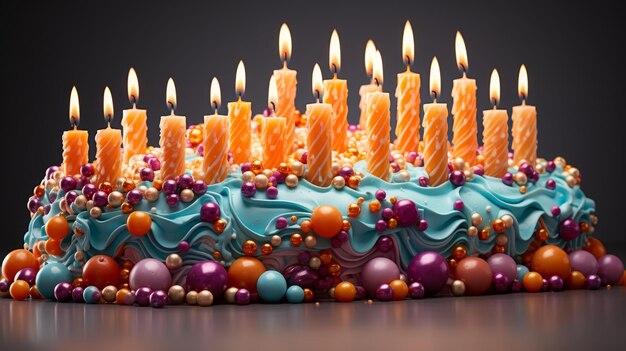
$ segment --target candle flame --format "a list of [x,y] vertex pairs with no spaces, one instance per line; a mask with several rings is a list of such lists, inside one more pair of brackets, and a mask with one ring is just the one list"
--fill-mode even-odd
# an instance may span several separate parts
[[500,98],[500,80],[498,72],[495,68],[492,72],[490,80],[490,101],[493,103],[494,107],[498,105]]
[[455,41],[455,48],[457,65],[460,71],[466,72],[468,68],[468,59],[467,52],[463,37],[459,31],[457,31]]
[[176,90],[175,84],[172,78],[169,78],[168,83],[167,81],[166,96],[166,104],[173,114],[173,112],[175,109],[177,105],[177,101]]
[[103,111],[104,117],[106,122],[110,124],[111,120],[113,119],[114,111],[113,103],[112,98],[111,92],[108,86],[106,86],[104,91],[103,102]]
[[440,97],[441,83],[441,77],[439,64],[437,59],[435,55],[432,61],[430,69],[430,89],[431,95],[434,97],[435,101],[439,95]]
[[329,66],[331,71],[335,74],[340,70],[341,64],[341,55],[340,42],[338,34],[336,30],[333,30],[331,37],[329,51]]
[[280,30],[279,37],[279,56],[286,66],[286,62],[290,59],[292,50],[292,43],[290,31],[286,23],[283,23]]
[[210,88],[210,95],[211,105],[214,109],[214,110],[216,114],[219,107],[221,104],[221,91],[218,79],[215,77],[213,77]]
[[374,56],[373,73],[373,78],[378,86],[382,86],[383,82],[383,66],[382,57],[380,51],[376,50],[376,52]]
[[321,70],[318,64],[316,63],[313,70],[312,75],[312,89],[313,95],[317,98],[318,102],[323,93],[322,75]]
[[70,103],[69,114],[70,124],[72,127],[76,127],[79,125],[80,121],[80,114],[79,99],[76,87],[74,86],[73,85],[71,92],[70,99]]
[[240,96],[244,95],[246,82],[246,75],[245,68],[244,64],[242,60],[240,60],[236,72],[236,82],[235,86],[237,95]]
[[403,60],[406,66],[410,66],[414,60],[414,37],[412,27],[409,21],[407,20],[404,28],[403,39],[402,50]]
[[376,53],[376,47],[373,41],[372,40],[368,40],[365,50],[365,63],[366,73],[368,77],[372,77],[373,71],[374,60]]
[[133,67],[131,67],[128,74],[127,87],[128,95],[130,102],[134,104],[138,101],[139,97],[139,89],[138,78],[136,72]]
[[519,72],[518,85],[518,91],[519,95],[522,100],[526,100],[528,95],[528,76],[527,71],[525,65],[522,65]]
[[278,103],[278,97],[276,81],[273,75],[272,75],[269,82],[268,97],[268,105],[274,112]]

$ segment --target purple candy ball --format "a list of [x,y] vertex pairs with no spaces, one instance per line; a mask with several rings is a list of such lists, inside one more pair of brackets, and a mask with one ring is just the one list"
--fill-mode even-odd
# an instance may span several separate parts
[[420,217],[415,203],[412,200],[404,199],[397,201],[394,205],[394,215],[397,221],[399,226],[408,226],[415,225],[420,219]]
[[220,207],[217,203],[213,202],[207,202],[201,207],[200,214],[201,219],[206,222],[214,222],[220,218],[221,212]]
[[67,192],[65,196],[66,203],[69,205],[71,205],[75,200],[78,196],[78,194],[76,191],[72,190],[68,192]]
[[272,199],[276,199],[278,195],[278,190],[275,186],[271,186],[266,189],[266,194],[267,198]]
[[307,251],[301,251],[300,253],[299,251],[297,258],[299,263],[303,265],[308,265],[311,256],[310,253]]
[[554,161],[548,161],[546,165],[546,170],[550,173],[554,172],[555,168],[556,170],[556,165]]
[[418,180],[419,185],[423,187],[427,187],[429,184],[429,178],[425,176],[420,176]]
[[355,300],[362,300],[366,298],[367,296],[367,292],[363,286],[357,285],[356,287],[355,285],[356,291]]
[[153,290],[148,287],[142,287],[136,290],[135,291],[135,303],[136,301],[139,306],[148,306],[150,303],[150,297],[153,291]]
[[423,232],[424,231],[428,228],[428,224],[427,220],[423,219],[421,219],[418,224],[418,230]]
[[532,177],[533,170],[534,170],[530,163],[526,162],[523,162],[519,167],[518,171],[524,173],[528,178]]
[[590,252],[583,250],[576,250],[569,254],[570,265],[572,271],[577,271],[581,273],[585,276],[593,275],[598,273],[598,261]]
[[182,253],[184,253],[188,252],[190,248],[190,244],[186,241],[180,241],[178,245],[178,251]]
[[174,207],[175,206],[179,203],[180,199],[179,195],[174,193],[175,194],[170,194],[166,196],[166,202],[170,207]]
[[546,188],[552,190],[554,190],[556,187],[556,183],[554,179],[548,179],[546,182]]
[[150,168],[146,167],[145,167],[140,170],[140,179],[143,181],[153,181],[154,179],[154,170]]
[[464,202],[461,200],[456,200],[453,205],[454,210],[458,211],[462,211],[464,208]]
[[129,277],[129,284],[131,289],[137,289],[141,287],[146,287],[152,290],[168,290],[171,284],[172,278],[170,272],[167,267],[162,261],[152,258],[145,258],[136,263],[131,269]]
[[241,192],[244,197],[250,197],[254,196],[256,192],[256,188],[254,183],[250,182],[246,182],[244,183],[243,183],[241,188]]
[[153,154],[149,153],[148,153],[144,155],[143,160],[146,164],[147,163],[151,160],[149,159],[152,159],[156,157]]
[[376,298],[380,301],[390,301],[393,297],[393,291],[390,285],[388,284],[381,284],[376,290],[375,294]]
[[98,207],[105,207],[108,203],[108,195],[106,192],[102,191],[96,191],[92,198],[93,202],[94,205]]
[[601,278],[597,275],[591,275],[586,278],[586,285],[587,289],[592,290],[596,290],[600,288],[602,283]]
[[152,170],[156,171],[160,170],[161,166],[161,163],[159,159],[155,157],[153,157],[147,163],[148,165]]
[[350,132],[354,132],[358,130],[358,127],[356,125],[350,124],[348,126],[348,131]]
[[94,175],[95,173],[95,168],[92,163],[87,163],[83,165],[82,165],[80,169],[80,174],[85,177],[90,177]]
[[284,183],[286,177],[285,174],[281,173],[275,170],[270,178],[273,178],[273,184],[280,184]]
[[44,206],[44,214],[47,214],[45,215],[49,214],[49,213],[51,209],[51,205],[49,204],[48,204]]
[[167,195],[173,194],[176,193],[177,189],[177,183],[175,180],[171,179],[170,179],[166,181],[165,181],[162,186],[162,191]]
[[509,280],[509,282],[513,281],[517,276],[517,265],[514,259],[510,256],[506,254],[501,253],[497,253],[490,256],[487,260],[488,263],[491,268],[492,272],[505,274]]
[[419,299],[424,297],[425,295],[425,289],[423,285],[421,283],[417,282],[412,282],[409,286],[409,296],[414,299]]
[[61,189],[65,192],[67,192],[76,188],[76,180],[71,176],[66,176],[61,179],[60,185]]
[[78,287],[73,288],[71,293],[71,297],[74,302],[80,303],[84,302],[83,291],[84,290],[82,287],[78,286]]
[[205,145],[201,144],[197,147],[197,152],[196,150],[197,155],[202,157],[203,155],[204,157],[204,146]]
[[623,277],[624,271],[624,266],[622,261],[615,255],[608,254],[599,258],[597,262],[598,264],[598,275],[604,284],[616,284]]
[[456,186],[461,186],[465,184],[466,178],[464,172],[459,170],[456,170],[451,173],[449,178],[450,178],[451,183]]
[[168,296],[166,292],[162,290],[156,290],[151,293],[149,297],[149,301],[150,305],[154,308],[161,308],[165,306],[167,304],[168,300]]
[[187,274],[186,282],[187,286],[187,291],[193,290],[197,291],[208,290],[212,293],[215,299],[219,299],[223,294],[227,287],[227,273],[222,265],[214,261],[210,261],[202,261],[195,264],[191,267]]
[[509,277],[506,275],[502,273],[496,273],[493,277],[493,287],[495,292],[500,293],[506,293],[508,290],[510,286],[511,281]]
[[207,190],[207,186],[205,182],[202,180],[196,180],[193,184],[192,188],[193,192],[197,195],[201,195],[205,194]]
[[352,168],[350,167],[342,167],[339,172],[339,175],[343,177],[347,182],[349,178],[354,175],[354,172]]
[[522,289],[522,282],[516,279],[514,279],[511,283],[511,291],[514,292],[520,292]]
[[376,291],[381,284],[387,284],[394,280],[399,279],[400,275],[400,271],[396,263],[389,259],[384,257],[376,257],[367,262],[363,267],[361,274],[361,283],[367,291],[370,296],[376,296]]
[[413,151],[412,151],[408,153],[408,156],[406,161],[412,164],[413,163],[414,163],[418,156],[417,152]]
[[82,189],[82,193],[87,199],[91,200],[96,192],[98,191],[97,187],[93,184],[89,183],[90,184],[85,184]]
[[238,305],[246,305],[250,303],[251,301],[251,292],[244,288],[240,289],[239,288],[235,294],[235,303]]
[[550,288],[550,284],[548,280],[544,278],[542,280],[542,286],[541,291],[548,291]]
[[177,187],[180,189],[191,189],[193,185],[194,181],[193,177],[191,175],[187,174],[183,174],[177,178]]
[[539,173],[535,170],[533,168],[532,174],[529,178],[533,183],[537,183],[539,179]]
[[126,198],[129,203],[133,205],[136,205],[140,203],[143,197],[143,195],[139,190],[135,189],[132,189],[126,196]]
[[566,240],[573,240],[578,237],[580,233],[580,229],[578,224],[573,218],[568,218],[564,220],[559,224],[559,230],[558,230],[560,237]]
[[564,280],[560,277],[556,275],[552,275],[549,280],[550,288],[553,291],[558,292],[563,290],[564,288]]
[[384,201],[386,197],[386,192],[384,190],[380,189],[378,190],[376,190],[375,195],[376,199],[380,201]]
[[20,270],[15,274],[14,281],[21,280],[26,282],[31,286],[35,285],[35,281],[37,274],[37,273],[34,269],[30,268],[24,268]]
[[376,246],[380,251],[385,253],[388,252],[393,249],[394,244],[392,239],[388,236],[382,236],[376,241]]
[[70,283],[66,282],[61,282],[56,285],[54,289],[54,297],[57,301],[62,302],[67,302],[71,300],[72,298],[72,286]]
[[561,213],[560,207],[556,205],[555,205],[551,207],[551,212],[554,217],[559,216]]
[[449,269],[445,257],[433,251],[426,251],[415,256],[410,262],[407,268],[407,275],[411,282],[415,281],[421,283],[424,287],[427,294],[434,294],[440,291],[445,286],[448,279]]
[[251,163],[249,162],[245,162],[240,165],[240,169],[241,173],[244,173],[248,171],[251,171]]
[[6,292],[8,291],[10,286],[7,279],[1,279],[0,282],[0,292]]
[[40,199],[39,198],[31,197],[28,202],[27,205],[27,207],[31,213],[35,213],[42,205],[42,203]]
[[387,228],[387,222],[381,219],[382,220],[378,220],[375,225],[375,230],[379,232],[384,232]]
[[309,266],[308,264],[310,257],[307,252],[306,258],[302,256],[303,260],[301,260],[299,255],[299,261],[303,264],[297,264],[291,265],[285,268],[282,273],[285,278],[287,282],[288,286],[297,285],[303,288],[307,288],[312,289],[316,288],[319,283],[321,277],[320,273]]
[[59,167],[57,166],[51,166],[47,168],[46,173],[46,179],[53,179],[54,177],[54,173],[58,171],[59,169]]
[[393,209],[389,208],[384,208],[381,213],[381,217],[386,220],[392,219],[394,214]]
[[348,232],[342,230],[334,237],[337,238],[341,243],[346,242],[349,240],[349,236]]
[[484,168],[480,166],[474,166],[474,175],[480,176],[484,176]]
[[510,172],[506,172],[502,178],[502,182],[506,185],[510,186],[512,185],[514,181],[514,177],[513,176]]
[[278,218],[277,218],[275,226],[278,229],[283,229],[287,227],[288,223],[287,219],[284,217],[280,217]]
[[307,164],[308,157],[308,153],[306,152],[307,151],[303,152],[300,158],[300,162],[304,164]]

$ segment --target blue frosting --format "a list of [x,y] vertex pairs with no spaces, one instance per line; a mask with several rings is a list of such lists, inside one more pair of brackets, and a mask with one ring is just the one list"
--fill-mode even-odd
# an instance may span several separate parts
[[[365,174],[358,189],[345,188],[338,190],[332,187],[320,188],[302,179],[295,188],[289,188],[284,184],[278,184],[279,193],[276,199],[268,199],[260,189],[253,198],[242,197],[240,174],[232,174],[222,183],[209,186],[206,194],[197,197],[190,203],[181,203],[173,208],[167,205],[163,193],[155,203],[144,199],[135,209],[151,213],[153,221],[150,233],[142,237],[131,236],[126,227],[127,216],[118,208],[105,211],[99,219],[93,219],[86,210],[70,216],[68,220],[72,226],[78,227],[84,234],[68,236],[63,243],[65,254],[61,257],[50,257],[50,261],[63,263],[77,272],[81,267],[74,257],[76,250],[82,251],[86,259],[97,254],[118,256],[123,252],[133,252],[138,258],[152,257],[164,260],[170,253],[178,253],[178,243],[183,240],[189,242],[191,249],[182,255],[186,266],[200,260],[213,259],[213,251],[219,251],[226,265],[243,255],[241,247],[246,240],[253,240],[260,245],[269,241],[274,234],[284,239],[279,247],[275,247],[272,255],[286,260],[295,253],[288,239],[294,233],[298,233],[302,221],[310,218],[313,209],[320,205],[333,205],[351,222],[349,245],[355,259],[374,250],[376,242],[381,235],[388,235],[395,241],[398,263],[404,268],[415,254],[429,249],[447,255],[455,245],[464,244],[470,254],[489,252],[495,244],[495,234],[487,240],[467,236],[473,212],[483,216],[484,225],[506,214],[514,217],[514,225],[505,231],[508,238],[507,253],[514,256],[524,253],[532,242],[539,218],[543,219],[550,234],[548,242],[561,246],[582,247],[586,233],[571,241],[564,241],[557,233],[559,221],[569,217],[588,222],[595,209],[594,201],[585,197],[579,186],[569,187],[562,176],[560,165],[555,172],[542,174],[536,184],[529,183],[527,193],[521,194],[517,185],[507,186],[498,178],[476,176],[462,186],[456,187],[449,182],[437,187],[420,187],[417,179],[425,173],[423,168],[407,165],[411,176],[409,182],[386,182],[366,173],[364,162],[359,162],[354,168]],[[384,189],[389,197],[414,200],[422,218],[428,221],[428,228],[422,232],[416,226],[398,227],[380,233],[373,229],[381,214],[367,211],[367,202],[374,199],[377,189]],[[31,221],[24,240],[31,245],[46,238],[44,226],[48,219],[60,212],[59,202],[62,197],[62,192],[47,215],[36,214]],[[218,203],[221,209],[221,217],[227,221],[227,227],[221,235],[215,232],[211,223],[202,222],[199,211],[203,204],[211,201]],[[356,218],[347,217],[347,206],[359,197],[364,197],[363,212]],[[283,229],[276,229],[276,220],[280,217],[290,218],[295,215],[299,220]],[[316,246],[310,250],[331,249],[331,241],[318,236]],[[454,201],[461,199],[465,208],[460,212],[453,209]],[[562,212],[557,218],[552,215],[551,208],[557,204]],[[552,178],[557,185],[555,190],[547,189],[545,183]],[[383,207],[391,207],[390,201],[383,201]],[[47,195],[43,205],[50,203]],[[149,181],[142,184],[150,187]]]

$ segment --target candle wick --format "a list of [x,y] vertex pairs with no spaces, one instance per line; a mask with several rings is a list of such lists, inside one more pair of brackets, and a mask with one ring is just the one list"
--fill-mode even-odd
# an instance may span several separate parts
[[374,77],[376,78],[373,78],[374,81],[377,86],[381,86],[382,81],[381,83],[378,79],[379,78]]
[[497,100],[495,99],[494,98],[492,102],[493,106],[493,110],[496,110],[497,108]]
[[272,101],[270,102],[271,106],[271,110],[272,112],[271,116],[274,116],[275,111],[276,107],[275,103]]
[[283,69],[287,69],[287,54],[285,51],[283,58]]
[[432,91],[431,92],[432,97],[433,95],[433,100],[435,104],[436,102],[438,97],[438,93],[434,90]]
[[407,64],[407,71],[410,71],[410,67],[411,63],[412,63],[410,58],[409,55],[405,55],[405,61],[404,59],[406,66]]
[[527,98],[525,93],[522,93],[520,96],[522,101],[522,105],[526,105],[526,98]]
[[337,67],[335,63],[332,64],[333,69],[334,79],[338,78],[337,77],[338,68]]
[[240,92],[238,92],[237,96],[238,94],[238,102],[241,102],[242,100],[242,93]]
[[212,103],[214,111],[214,114],[217,115],[218,110],[219,106],[216,101],[213,101]]
[[320,101],[320,94],[319,90],[316,90],[315,92],[317,100],[317,103],[321,102]]
[[133,109],[137,108],[136,107],[137,100],[138,100],[136,96],[135,95],[131,95],[130,100],[130,101],[133,105]]
[[464,64],[460,64],[460,67],[463,74],[463,77],[466,78],[467,74],[467,68]]

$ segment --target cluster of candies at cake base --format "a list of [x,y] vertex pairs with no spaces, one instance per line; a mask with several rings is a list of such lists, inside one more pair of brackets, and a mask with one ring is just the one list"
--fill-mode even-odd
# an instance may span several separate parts
[[[124,177],[112,184],[105,182],[96,187],[93,164],[84,164],[77,175],[66,175],[62,167],[51,166],[27,203],[32,216],[22,249],[11,251],[2,262],[1,294],[17,300],[34,299],[163,307],[168,304],[211,305],[215,303],[249,304],[254,303],[333,301],[418,299],[435,295],[478,295],[492,293],[557,291],[624,284],[624,265],[617,256],[607,254],[603,245],[594,235],[597,220],[594,203],[580,189],[580,172],[560,157],[550,161],[538,159],[535,165],[524,163],[516,168],[511,158],[509,170],[502,178],[484,177],[480,149],[476,165],[469,167],[460,159],[449,160],[449,180],[438,186],[429,186],[421,152],[401,153],[391,149],[389,182],[367,174],[361,150],[366,138],[357,125],[348,127],[349,147],[345,153],[333,153],[333,184],[323,188],[306,181],[307,155],[302,142],[296,141],[289,161],[269,170],[259,161],[230,166],[226,180],[208,186],[198,174],[202,158],[202,125],[190,126],[187,135],[186,173],[166,181],[159,180],[161,149],[149,147],[148,154],[133,156],[124,167]],[[252,137],[253,157],[260,157],[257,128]],[[300,137],[306,133],[302,125],[295,130]]]

